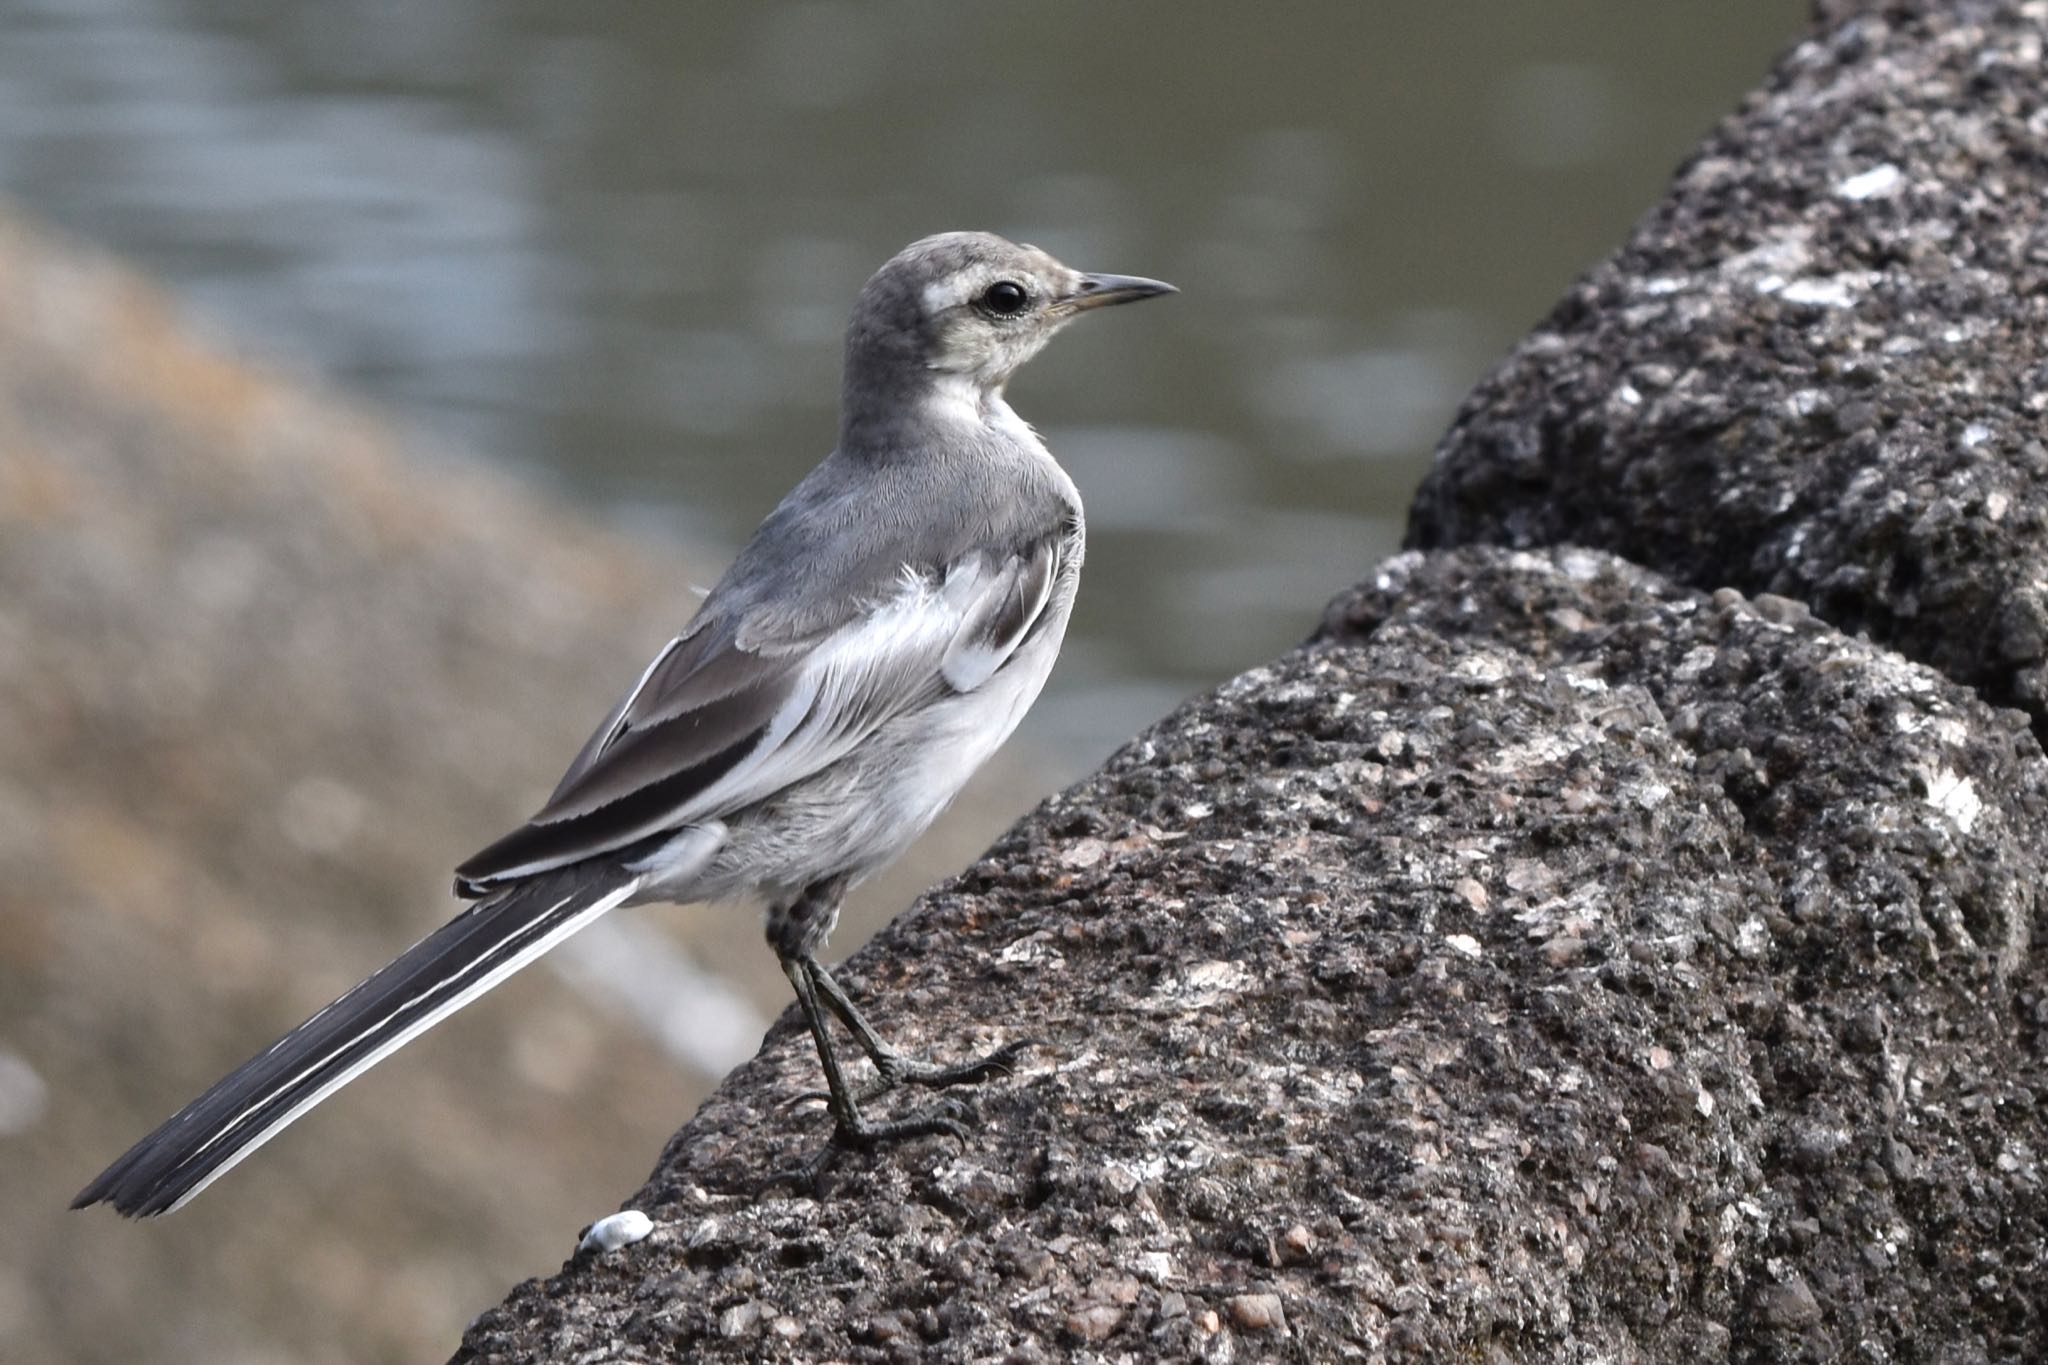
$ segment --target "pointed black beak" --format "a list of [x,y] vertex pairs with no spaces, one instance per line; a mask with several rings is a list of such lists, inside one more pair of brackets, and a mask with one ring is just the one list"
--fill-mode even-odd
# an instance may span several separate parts
[[1085,274],[1080,277],[1074,292],[1061,300],[1058,306],[1065,311],[1072,312],[1135,301],[1178,292],[1175,286],[1156,280],[1140,277],[1110,274]]

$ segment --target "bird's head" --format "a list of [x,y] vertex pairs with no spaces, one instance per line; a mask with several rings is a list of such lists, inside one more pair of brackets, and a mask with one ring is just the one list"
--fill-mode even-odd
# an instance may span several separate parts
[[1176,292],[1170,284],[1132,276],[1086,273],[1070,268],[1040,249],[981,232],[952,232],[924,238],[908,246],[881,267],[862,290],[847,333],[846,398],[849,415],[879,394],[900,402],[925,392],[979,405],[999,393],[1011,375],[1042,348],[1054,333],[1086,310]]

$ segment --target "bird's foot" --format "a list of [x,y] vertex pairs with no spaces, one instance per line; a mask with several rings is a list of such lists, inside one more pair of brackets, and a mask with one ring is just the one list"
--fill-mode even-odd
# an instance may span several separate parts
[[766,1186],[790,1185],[822,1197],[824,1179],[844,1154],[853,1151],[869,1151],[885,1143],[931,1136],[950,1137],[964,1149],[968,1139],[964,1109],[956,1102],[948,1101],[933,1110],[899,1119],[879,1122],[869,1120],[857,1113],[839,1117],[831,1139],[805,1162],[770,1174]]
[[868,1098],[868,1091],[879,1094],[902,1085],[909,1084],[935,1089],[978,1083],[992,1076],[1013,1074],[1017,1059],[1027,1050],[1044,1045],[1041,1039],[1025,1038],[1008,1043],[979,1058],[948,1066],[932,1063],[900,1053],[887,1054],[876,1060],[878,1076],[861,1098]]
[[[878,1075],[855,1094],[856,1102],[864,1104],[906,1084],[932,1089],[942,1089],[981,1082],[993,1076],[1013,1074],[1018,1058],[1029,1049],[1046,1045],[1042,1039],[1024,1038],[1007,1044],[979,1058],[952,1065],[941,1065],[890,1050],[874,1059]],[[787,1111],[812,1102],[831,1102],[829,1090],[812,1090],[792,1097],[784,1106]]]

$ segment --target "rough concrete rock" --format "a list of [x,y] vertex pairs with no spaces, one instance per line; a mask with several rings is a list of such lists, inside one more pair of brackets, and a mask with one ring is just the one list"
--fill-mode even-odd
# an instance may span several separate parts
[[2048,6],[2035,0],[1823,6],[1824,28],[1789,54],[1771,81],[1709,139],[1621,251],[1590,273],[1465,403],[1411,512],[1410,545],[1583,543],[1609,549],[1691,584],[1794,596],[1840,627],[1870,635],[2048,723],[2048,84],[2042,77]]
[[1183,708],[1025,822],[851,961],[848,982],[901,1045],[950,1055],[1026,1034],[1045,1040],[1016,1075],[971,1095],[980,1123],[966,1151],[931,1143],[851,1162],[822,1200],[761,1187],[825,1130],[782,1106],[816,1081],[808,1041],[789,1018],[681,1132],[634,1203],[657,1220],[648,1240],[524,1286],[471,1329],[459,1359],[1755,1359],[2030,1359],[2048,1348],[2043,1312],[2044,998],[2029,944],[2048,855],[2048,766],[2021,716],[1779,600],[1700,595],[1595,551],[1472,551],[1400,557],[1332,609],[1318,641]]
[[472,1327],[459,1359],[2029,1361],[2047,1358],[2048,976],[2033,949],[2048,849],[2048,764],[2019,701],[2041,720],[2048,632],[2043,565],[2047,135],[2040,71],[2048,4],[1823,5],[1826,26],[1709,144],[1619,257],[1597,270],[1468,402],[1415,509],[1412,551],[1332,606],[1317,641],[1184,707],[920,904],[850,965],[854,987],[904,1045],[951,1054],[1030,1034],[1047,1043],[1013,1079],[975,1092],[977,1139],[854,1162],[824,1200],[761,1187],[802,1151],[782,1102],[815,1084],[808,1046],[789,1019],[675,1139],[637,1203],[658,1222],[646,1242],[526,1285]]

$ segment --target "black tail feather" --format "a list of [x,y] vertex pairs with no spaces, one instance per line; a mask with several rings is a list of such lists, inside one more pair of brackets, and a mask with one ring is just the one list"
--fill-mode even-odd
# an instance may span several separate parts
[[530,880],[469,908],[220,1081],[135,1145],[80,1192],[71,1208],[107,1202],[125,1216],[149,1216],[173,1210],[355,1075],[630,895],[636,880],[623,873],[608,879],[585,866]]

